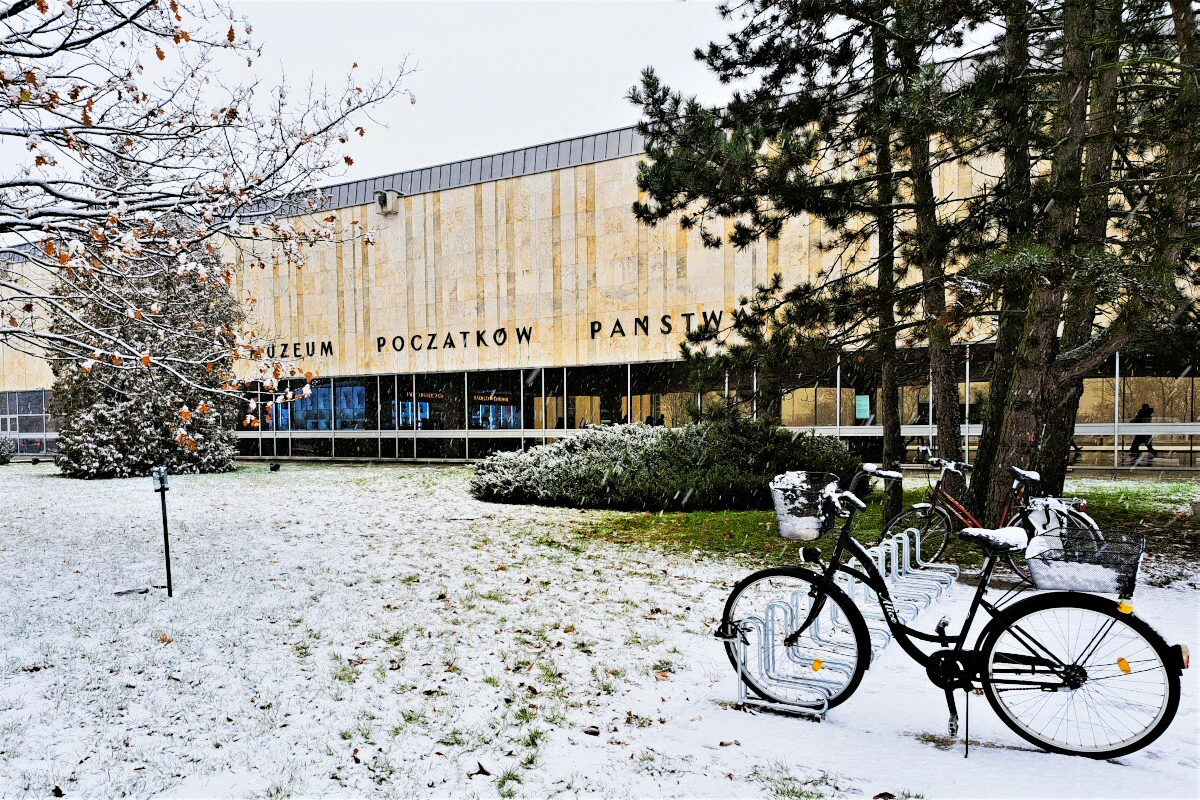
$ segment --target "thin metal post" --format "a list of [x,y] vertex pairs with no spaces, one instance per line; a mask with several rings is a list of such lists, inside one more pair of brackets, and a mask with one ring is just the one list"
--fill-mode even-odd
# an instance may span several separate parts
[[463,373],[464,383],[464,452],[465,458],[469,460],[470,456],[469,449],[469,441],[470,437],[469,428],[470,404],[470,399],[468,378],[468,374],[465,370]]
[[835,384],[835,428],[837,437],[841,437],[841,405],[842,375],[841,354],[839,353],[837,357]]
[[417,444],[418,416],[417,387],[416,372],[411,375],[412,380],[411,413],[413,435],[412,436],[412,451],[414,461],[417,457]]
[[525,406],[524,402],[525,398],[525,389],[524,374],[525,370],[523,368],[519,370],[519,384],[520,398],[519,411],[521,420],[520,424],[521,436],[521,449],[524,450],[525,432],[526,425],[524,412]]
[[545,369],[541,369],[541,394],[542,416],[542,444],[546,444],[547,439],[545,431],[548,427],[547,420],[547,402],[545,382]]
[[156,492],[160,494],[163,529],[164,553],[166,572],[168,597],[173,597],[173,586],[169,545],[168,525],[166,501],[166,492],[169,488],[166,466],[160,466],[152,469],[152,476]]
[[758,391],[757,366],[755,363],[752,374],[752,388],[753,392],[752,401],[752,419],[756,421],[757,419],[757,395]]
[[929,381],[927,395],[927,423],[929,446],[930,451],[934,453],[934,426],[933,421],[934,417],[932,369],[930,366],[929,375]]
[[968,344],[966,348],[965,373],[965,417],[964,422],[965,426],[964,437],[964,461],[970,463],[970,414],[971,392],[971,366],[970,345]]
[[1119,442],[1120,404],[1121,391],[1120,380],[1120,353],[1118,350],[1115,354],[1114,383],[1113,453],[1113,466],[1115,470],[1119,465],[1120,442]]
[[567,369],[564,365],[563,370],[563,410],[564,430],[568,429],[568,402],[567,379]]
[[625,421],[626,425],[632,425],[634,422],[634,366],[626,360],[625,365]]
[[727,403],[728,402],[729,396],[729,372],[726,370],[724,374],[724,397]]

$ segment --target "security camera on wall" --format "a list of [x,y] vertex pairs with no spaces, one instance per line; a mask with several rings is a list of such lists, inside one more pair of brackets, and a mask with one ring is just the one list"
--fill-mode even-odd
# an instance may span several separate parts
[[400,206],[399,202],[402,195],[399,191],[392,190],[375,191],[375,200],[381,213],[385,215],[392,215],[398,213]]

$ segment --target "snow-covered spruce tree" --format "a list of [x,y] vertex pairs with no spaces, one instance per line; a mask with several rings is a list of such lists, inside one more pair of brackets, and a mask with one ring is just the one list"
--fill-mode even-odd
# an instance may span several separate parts
[[9,463],[12,457],[16,452],[17,448],[14,440],[6,437],[0,437],[0,465],[5,465]]
[[[139,285],[129,287],[146,310],[118,315],[106,306],[73,300],[64,291],[63,312],[51,329],[76,327],[78,321],[131,343],[142,352],[156,352],[172,368],[158,371],[139,361],[128,365],[117,355],[81,366],[71,362],[55,362],[53,412],[64,418],[55,461],[66,476],[85,478],[144,476],[156,465],[165,465],[173,472],[219,472],[232,470],[235,451],[231,422],[238,410],[233,401],[214,394],[231,366],[231,352],[213,352],[209,337],[212,331],[237,331],[244,320],[244,311],[230,286],[219,278],[222,266],[217,255],[203,254],[196,258],[198,271],[181,276],[166,270],[147,269]],[[205,336],[178,336],[177,330],[204,331]],[[173,234],[174,223],[167,221],[166,235]],[[153,325],[142,325],[143,317],[152,317]]]

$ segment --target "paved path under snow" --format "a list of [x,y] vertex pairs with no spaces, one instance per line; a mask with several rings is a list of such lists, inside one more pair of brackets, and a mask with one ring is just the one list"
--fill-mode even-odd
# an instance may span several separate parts
[[[481,504],[467,497],[465,470],[285,466],[280,474],[253,467],[226,476],[173,476],[170,500],[176,594],[114,596],[113,591],[162,582],[158,501],[147,479],[87,483],[60,479],[48,466],[11,465],[0,472],[0,797],[47,797],[57,785],[69,797],[481,796],[516,795],[677,796],[871,796],[879,792],[946,797],[1195,797],[1200,787],[1196,669],[1185,673],[1182,708],[1171,731],[1145,751],[1112,763],[1035,752],[1000,724],[981,697],[971,703],[972,756],[944,743],[945,707],[940,694],[895,647],[870,669],[858,694],[822,724],[736,712],[719,704],[735,692],[728,665],[708,631],[741,567],[581,542],[565,532],[584,512]],[[1173,640],[1200,646],[1197,593],[1142,587],[1137,610]],[[970,591],[960,587],[926,617],[928,627],[943,613],[960,616]]]

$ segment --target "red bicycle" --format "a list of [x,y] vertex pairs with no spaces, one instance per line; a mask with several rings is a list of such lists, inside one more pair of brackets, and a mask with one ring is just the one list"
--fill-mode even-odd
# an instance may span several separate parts
[[[937,561],[943,554],[953,534],[962,529],[978,529],[986,527],[944,487],[947,472],[963,476],[972,470],[972,466],[964,462],[956,462],[933,457],[928,460],[929,464],[940,469],[938,480],[930,492],[929,501],[915,504],[890,520],[885,527],[884,536],[913,528],[920,533],[918,557],[921,561]],[[1004,527],[1022,528],[1029,537],[1052,530],[1083,531],[1098,535],[1098,525],[1082,511],[1083,502],[1043,497],[1036,493],[1041,480],[1038,473],[1011,466],[1007,469],[1014,480],[1001,517]],[[1024,577],[1027,573],[1018,554],[1008,556],[1007,561],[1013,571]]]

